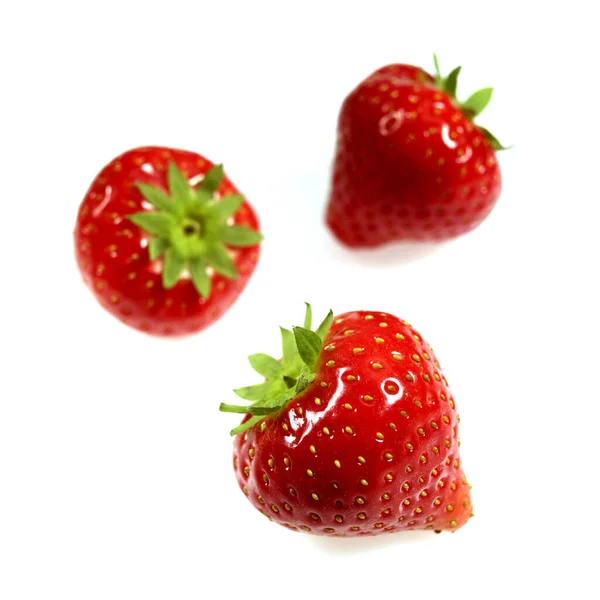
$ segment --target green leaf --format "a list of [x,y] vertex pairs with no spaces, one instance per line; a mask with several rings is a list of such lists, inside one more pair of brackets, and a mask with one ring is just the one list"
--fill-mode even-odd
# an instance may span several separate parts
[[144,198],[160,211],[165,211],[170,212],[174,211],[174,203],[168,195],[157,187],[147,184],[139,182],[135,184]]
[[292,389],[281,392],[275,396],[258,401],[248,407],[248,413],[256,415],[264,415],[274,412],[283,406],[292,398],[296,395],[295,389]]
[[248,412],[253,415],[260,415],[265,416],[277,411],[281,406],[270,406],[252,405],[248,408]]
[[437,77],[441,77],[441,74],[438,59],[436,52],[433,55],[433,60],[436,73]]
[[444,89],[452,98],[456,98],[457,81],[461,70],[461,66],[458,66],[445,78],[444,83]]
[[211,204],[208,208],[207,213],[209,217],[219,221],[224,221],[236,213],[236,212],[244,201],[244,197],[240,195],[226,195],[221,199]]
[[487,129],[480,126],[478,128],[484,135],[490,143],[494,149],[499,151],[502,150],[507,150],[512,148],[512,145],[507,147],[502,145],[500,141]]
[[128,215],[128,219],[142,229],[151,234],[163,237],[168,237],[172,228],[174,225],[174,220],[170,215],[163,213],[151,211],[145,211]]
[[235,413],[239,413],[244,414],[248,413],[248,407],[244,406],[227,404],[222,402],[219,407],[219,410],[223,412]]
[[308,385],[314,381],[317,376],[313,373],[307,375],[303,373],[301,373],[296,385],[295,390],[296,394],[298,394],[305,390]]
[[298,351],[303,361],[309,369],[313,369],[321,350],[322,344],[320,337],[314,332],[309,329],[294,326],[293,331]]
[[282,342],[283,370],[286,375],[294,377],[297,377],[301,368],[302,368],[303,362],[298,352],[294,335],[290,330],[280,327]]
[[166,290],[172,288],[178,281],[185,267],[185,262],[172,248],[166,249],[162,275],[163,286]]
[[318,335],[322,341],[332,325],[334,315],[331,309],[323,321],[319,326],[316,331],[317,335]]
[[167,249],[169,245],[167,241],[161,238],[154,238],[149,241],[148,248],[150,260],[155,260]]
[[473,117],[475,117],[483,111],[489,103],[491,99],[493,91],[493,88],[484,88],[479,90],[470,96],[465,102],[461,104],[461,109],[469,113]]
[[172,160],[168,167],[168,183],[170,192],[175,202],[180,201],[188,202],[192,197],[192,191],[188,181],[182,172]]
[[244,387],[233,390],[235,394],[244,399],[250,401],[255,402],[253,401],[261,400],[268,394],[269,390],[272,386],[271,382],[264,382],[259,384]]
[[258,373],[267,379],[274,379],[280,376],[282,371],[281,363],[274,358],[268,355],[262,353],[258,353],[247,357],[253,369]]
[[241,433],[249,429],[262,420],[263,420],[263,416],[253,416],[247,421],[241,424],[230,431],[230,434],[233,436],[239,433]]
[[211,280],[206,271],[206,266],[202,259],[197,259],[190,262],[189,267],[190,273],[194,286],[202,298],[209,298],[211,291]]
[[224,173],[223,169],[223,165],[219,164],[212,167],[206,174],[203,179],[199,184],[198,189],[206,191],[212,194],[217,191],[221,184],[223,177]]
[[208,264],[214,268],[219,273],[231,279],[235,279],[237,276],[237,270],[233,261],[224,247],[219,243],[215,243],[208,246],[204,257]]
[[305,303],[306,306],[304,322],[303,328],[310,330],[312,329],[312,308],[310,304],[306,302]]
[[248,227],[242,226],[228,226],[224,225],[219,230],[218,238],[225,244],[236,247],[250,247],[262,241],[263,237],[261,233]]

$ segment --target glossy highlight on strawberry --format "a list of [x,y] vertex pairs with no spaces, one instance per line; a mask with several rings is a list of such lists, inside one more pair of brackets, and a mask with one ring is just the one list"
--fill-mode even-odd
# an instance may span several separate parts
[[496,154],[503,147],[491,133],[473,122],[491,100],[492,88],[485,88],[474,93],[464,102],[457,101],[456,90],[460,66],[445,77],[441,76],[436,58],[436,75],[431,75],[415,65],[391,64],[374,71],[345,98],[339,114],[336,149],[326,215],[327,225],[337,239],[348,247],[374,247],[397,241],[438,241],[454,238],[475,229],[491,212],[501,193],[501,175]]
[[165,147],[144,147],[130,150],[115,158],[101,170],[90,186],[80,206],[74,233],[76,258],[84,281],[104,308],[127,325],[149,334],[161,336],[176,336],[198,332],[215,322],[230,308],[247,284],[257,265],[261,236],[257,216],[251,206],[225,174],[222,167],[193,152]]
[[235,391],[252,404],[248,406],[221,405],[223,411],[246,413],[241,425],[235,428],[233,465],[239,486],[252,505],[271,520],[290,529],[322,535],[351,536],[416,529],[457,531],[472,515],[470,489],[459,457],[458,418],[454,398],[433,349],[410,324],[392,315],[375,311],[354,311],[334,317],[331,313],[312,336],[308,317],[303,328],[281,329],[284,352],[280,361],[261,355],[250,356],[251,364],[267,379],[262,383]]

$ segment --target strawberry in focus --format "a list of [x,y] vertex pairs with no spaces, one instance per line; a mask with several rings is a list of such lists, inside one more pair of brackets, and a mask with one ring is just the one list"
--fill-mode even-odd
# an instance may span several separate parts
[[222,404],[221,411],[246,413],[241,425],[234,429],[234,467],[238,484],[253,506],[272,520],[291,529],[324,535],[351,536],[415,529],[456,531],[473,515],[469,488],[459,457],[458,419],[454,399],[432,348],[411,325],[387,313],[362,311],[348,312],[334,318],[331,312],[315,332],[311,331],[310,306],[303,327],[282,330],[283,359],[279,360],[263,354],[250,355],[251,366],[266,379],[263,383],[234,391],[252,404],[245,406]]
[[163,336],[182,335],[200,331],[219,319],[233,304],[248,282],[258,262],[260,236],[258,218],[253,209],[223,172],[222,166],[215,165],[201,155],[187,151],[163,147],[144,147],[130,150],[112,160],[95,178],[80,206],[74,234],[77,261],[84,280],[104,308],[127,325],[150,334]]
[[502,146],[491,133],[473,122],[491,100],[492,88],[481,89],[462,103],[455,99],[459,66],[446,77],[441,76],[436,56],[436,70],[434,77],[416,66],[393,64],[378,69],[359,84],[344,101],[339,116],[336,149],[326,215],[327,225],[339,241],[350,247],[373,247],[396,241],[438,241],[453,238],[473,230],[490,214],[501,192],[501,176],[496,153]]

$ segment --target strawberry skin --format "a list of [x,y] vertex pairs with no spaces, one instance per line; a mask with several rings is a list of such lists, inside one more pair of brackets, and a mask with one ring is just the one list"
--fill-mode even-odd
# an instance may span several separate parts
[[270,519],[289,528],[323,535],[352,536],[413,529],[456,530],[464,525],[472,514],[470,491],[459,457],[458,418],[453,397],[433,350],[408,323],[386,313],[358,311],[341,314],[333,320],[315,365],[315,380],[279,410],[263,418],[234,438],[234,467],[239,486],[253,505]]
[[[130,150],[117,157],[102,169],[90,186],[80,206],[74,233],[76,258],[84,281],[104,308],[129,326],[150,334],[164,336],[182,335],[200,331],[219,319],[235,301],[249,281],[259,258],[259,224],[255,212],[227,177],[205,157],[189,151],[163,147],[144,147]],[[148,212],[153,219],[157,212],[142,192],[154,200],[157,190],[159,195],[155,202],[166,201],[166,213],[177,198],[175,192],[169,197],[169,186],[178,187],[179,196],[189,193],[193,196],[211,171],[212,187],[205,192],[206,205],[219,204],[214,200],[237,197],[230,209],[237,207],[228,222],[248,237],[245,243],[223,246],[214,234],[214,247],[222,253],[216,256],[223,261],[214,267],[193,244],[201,244],[203,239],[202,223],[218,223],[214,216],[202,217],[202,206],[198,217],[188,215],[173,217],[168,228],[163,231],[156,223],[146,222]],[[185,269],[193,264],[196,268],[193,279]],[[192,206],[192,201],[179,197],[179,204]],[[173,248],[169,246],[173,234]],[[136,225],[135,218],[144,226]]]
[[491,88],[480,90],[463,103],[457,101],[455,95],[458,69],[445,79],[438,74],[434,77],[419,68],[408,65],[392,64],[377,70],[360,83],[344,100],[339,116],[336,149],[326,215],[326,223],[339,241],[350,247],[379,246],[396,240],[438,241],[457,237],[474,229],[489,215],[497,201],[501,190],[501,176],[495,150],[503,148],[488,131],[474,124],[473,118],[482,111],[491,97]]

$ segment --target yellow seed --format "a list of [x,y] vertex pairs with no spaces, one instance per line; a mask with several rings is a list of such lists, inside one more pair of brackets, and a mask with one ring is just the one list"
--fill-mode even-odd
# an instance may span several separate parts
[[407,465],[405,469],[406,471],[406,472],[410,473],[412,472],[412,468],[411,467]]
[[457,525],[457,521],[455,520],[451,520],[450,522],[450,526],[452,527],[456,527]]
[[311,495],[311,496],[315,501],[319,501],[320,498],[319,498],[318,494],[317,494],[313,492]]
[[415,400],[414,403],[417,407],[421,408],[422,407],[422,403],[418,400]]
[[330,345],[325,348],[325,349],[330,352],[335,350],[335,345],[333,344]]
[[388,460],[388,461],[393,459],[393,455],[391,453],[387,452],[384,455],[385,459]]
[[326,364],[327,367],[332,367],[336,365],[334,364],[336,364],[334,360],[329,360]]
[[322,402],[320,398],[316,398],[315,397],[314,402],[317,406],[321,406]]
[[361,505],[365,503],[365,499],[362,497],[358,496],[357,498],[356,496],[356,502]]
[[382,328],[387,328],[388,326],[388,324],[386,322],[382,322],[378,325]]
[[449,419],[445,414],[442,418],[443,422],[447,424],[451,421]]
[[372,364],[372,366],[375,370],[379,370],[382,369],[382,365],[379,363],[376,362]]
[[364,395],[363,398],[365,401],[372,401],[373,399],[373,397],[369,395]]
[[354,330],[348,329],[344,331],[344,335],[350,335],[355,332],[354,331]]
[[380,432],[377,432],[376,434],[376,438],[381,440],[384,439],[384,435]]
[[412,444],[407,442],[405,445],[406,449],[410,451],[414,450],[413,449],[413,445]]
[[307,469],[307,471],[306,472],[309,477],[314,477],[314,473],[311,469]]
[[322,381],[321,380],[320,385],[323,388],[327,388],[328,386],[328,384],[326,382]]
[[292,507],[287,503],[285,503],[284,506],[285,509],[289,511],[293,510],[292,509]]
[[313,454],[317,453],[316,452],[316,449],[314,445],[310,445],[309,448],[310,452]]
[[429,375],[427,374],[423,374],[423,378],[426,382],[430,382],[431,379]]
[[420,458],[420,462],[423,463],[427,462],[427,457],[426,459],[425,455],[421,455]]
[[269,482],[269,478],[268,478],[267,474],[263,474],[263,480],[266,484],[267,483]]
[[425,432],[423,428],[419,427],[417,430],[418,434],[424,436],[425,434]]
[[422,496],[420,497],[427,497],[428,494],[426,490],[423,490],[420,495]]
[[360,481],[361,485],[366,486],[368,486],[368,483],[366,479],[361,479]]
[[438,506],[441,504],[441,500],[438,498],[437,497],[434,501],[434,503],[437,507]]
[[400,415],[403,417],[408,417],[408,413],[406,411],[402,410],[401,412],[400,410]]
[[353,410],[352,404],[351,406],[349,403],[345,403],[344,406],[347,410]]
[[290,430],[289,429],[289,425],[288,427],[287,423],[283,423],[282,426],[282,428],[286,431]]
[[250,458],[254,458],[255,454],[255,450],[252,446],[249,450],[249,454]]
[[381,344],[382,344],[386,341],[382,338],[378,337],[375,338],[376,343]]
[[364,513],[358,513],[357,516],[359,519],[364,519],[366,518],[366,514]]
[[355,381],[356,379],[357,378],[353,375],[348,375],[347,377],[347,381]]
[[291,496],[295,497],[297,494],[295,489],[293,488],[289,488],[289,492]]
[[375,318],[371,315],[366,315],[365,318],[365,320],[371,320]]
[[322,430],[325,435],[330,435],[330,431],[327,427],[323,427]]
[[399,333],[397,333],[396,336],[395,336],[397,340],[403,340],[405,339],[404,335],[403,335]]
[[406,482],[402,484],[402,489],[405,489],[403,490],[408,491],[410,488],[409,484]]
[[339,460],[337,458],[335,461],[334,459],[334,464],[337,468],[341,468],[341,464]]
[[290,465],[290,461],[289,457],[284,457],[284,462],[285,466],[289,466]]
[[422,512],[422,508],[421,507],[417,507],[414,511],[414,513],[419,514]]
[[412,359],[416,362],[420,362],[420,356],[417,354],[413,354],[412,357]]
[[394,424],[396,423],[391,422],[387,425],[394,431],[398,430],[397,429],[396,425]]
[[408,506],[409,504],[410,506],[410,498],[409,500],[408,498],[404,500],[403,503],[403,504]]
[[385,479],[388,481],[393,481],[393,475],[391,473],[387,473],[385,476]]
[[250,472],[250,468],[247,466],[245,467],[244,468],[244,472],[246,476],[248,476]]
[[273,457],[271,457],[268,459],[268,463],[269,467],[273,468],[274,466],[274,461]]
[[364,348],[363,348],[355,347],[357,348],[353,348],[353,353],[356,354],[362,353],[364,350]]
[[263,504],[265,503],[264,499],[260,496],[257,497],[259,498],[257,498],[260,503]]
[[393,393],[395,393],[399,390],[393,385],[388,385],[386,388],[388,392]]
[[402,355],[396,352],[393,352],[392,354],[392,358],[397,361],[401,361],[402,359]]
[[349,434],[353,434],[353,431],[351,427],[347,426],[344,429],[345,432]]
[[343,521],[343,517],[341,515],[337,515],[336,514],[335,519],[338,523],[342,523]]
[[362,456],[358,456],[357,458],[358,460],[361,464],[365,464],[366,463],[366,459]]

